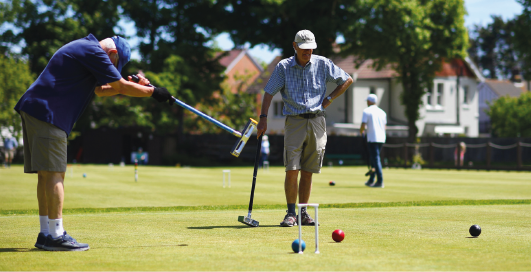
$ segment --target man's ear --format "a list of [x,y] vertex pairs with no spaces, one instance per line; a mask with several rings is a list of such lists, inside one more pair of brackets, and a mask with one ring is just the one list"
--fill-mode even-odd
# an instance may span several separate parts
[[115,54],[119,54],[118,53],[117,49],[109,49],[108,52],[109,55],[113,53]]

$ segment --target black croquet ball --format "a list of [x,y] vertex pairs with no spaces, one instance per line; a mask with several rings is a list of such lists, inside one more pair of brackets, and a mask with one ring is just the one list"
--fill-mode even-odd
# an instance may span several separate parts
[[335,182],[334,181],[330,181],[329,184],[331,186],[335,186]]
[[481,229],[479,225],[472,225],[469,230],[470,235],[474,237],[476,237],[480,235],[481,233]]

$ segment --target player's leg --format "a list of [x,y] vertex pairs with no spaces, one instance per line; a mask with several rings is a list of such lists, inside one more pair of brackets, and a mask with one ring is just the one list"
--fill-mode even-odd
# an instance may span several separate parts
[[291,227],[297,225],[296,218],[296,210],[295,206],[297,198],[298,188],[298,177],[301,167],[301,155],[306,137],[306,129],[307,119],[299,117],[287,116],[285,123],[284,150],[283,156],[286,174],[284,188],[285,186],[285,192],[288,211],[281,224],[281,226]]
[[384,143],[370,143],[371,156],[373,165],[374,165],[375,171],[375,172],[371,177],[377,176],[377,179],[375,183],[371,185],[371,187],[378,188],[382,188],[384,187],[383,182],[383,178],[381,162],[380,157],[380,151],[383,144]]
[[[299,185],[299,203],[309,203],[312,186],[312,177],[314,173],[321,173],[322,164],[325,153],[327,139],[326,130],[326,121],[324,116],[319,116],[308,120],[307,140],[301,158],[301,179]],[[315,221],[310,216],[307,212],[306,206],[301,209],[301,225],[315,225]]]

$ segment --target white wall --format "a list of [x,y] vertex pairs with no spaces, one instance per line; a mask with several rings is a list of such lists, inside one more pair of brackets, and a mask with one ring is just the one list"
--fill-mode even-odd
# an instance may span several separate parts
[[[456,87],[456,77],[440,77],[435,79],[433,87],[434,93],[432,100],[432,104],[428,104],[427,94],[422,98],[423,104],[419,109],[420,117],[416,124],[419,129],[419,136],[429,134],[434,135],[433,127],[439,125],[448,125],[457,126]],[[465,133],[470,137],[478,137],[478,84],[474,79],[468,78],[460,78],[459,101],[459,126],[465,129]],[[442,104],[437,106],[435,94],[438,84],[443,84],[443,89]],[[466,104],[464,101],[465,93],[464,95],[465,86],[468,87],[468,100]],[[428,126],[425,124],[431,124]]]

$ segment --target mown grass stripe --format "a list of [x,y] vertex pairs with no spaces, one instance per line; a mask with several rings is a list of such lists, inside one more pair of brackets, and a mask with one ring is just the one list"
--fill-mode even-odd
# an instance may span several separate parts
[[[449,200],[427,201],[393,202],[378,202],[354,203],[320,204],[319,208],[366,208],[422,206],[448,206],[471,205],[512,205],[531,204],[531,199],[496,199],[494,200]],[[83,208],[65,209],[62,213],[67,214],[100,213],[140,212],[180,211],[216,210],[247,210],[249,205],[207,205],[205,206],[183,206],[161,207],[126,207],[104,208]],[[33,209],[29,210],[0,210],[0,215],[27,215],[38,214],[38,210]],[[286,205],[276,204],[274,205],[254,205],[253,209],[271,210],[276,209],[284,209]]]

